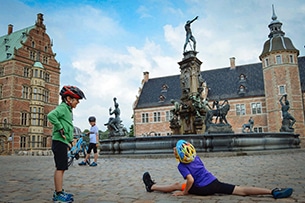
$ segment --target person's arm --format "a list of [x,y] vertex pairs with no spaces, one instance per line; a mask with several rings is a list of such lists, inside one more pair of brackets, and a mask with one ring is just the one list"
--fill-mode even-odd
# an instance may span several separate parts
[[99,135],[97,131],[96,136],[96,145],[99,145]]
[[283,95],[282,96],[279,101],[280,101],[281,105],[283,105],[282,99],[288,95],[285,94]]
[[190,173],[188,176],[187,174],[186,181],[186,186],[184,190],[183,191],[179,191],[172,194],[175,196],[181,196],[190,194],[188,192],[192,186],[194,182],[194,179],[192,175]]
[[190,24],[199,18],[198,17],[197,15],[193,20],[190,21]]

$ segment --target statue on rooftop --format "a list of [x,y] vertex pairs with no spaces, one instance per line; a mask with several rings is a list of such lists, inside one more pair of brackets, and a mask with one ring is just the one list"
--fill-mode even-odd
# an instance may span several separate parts
[[183,52],[185,52],[187,44],[190,43],[190,40],[193,41],[193,51],[196,51],[196,42],[195,38],[192,34],[191,27],[191,23],[198,19],[198,16],[197,16],[192,20],[188,20],[185,25],[186,36],[185,45],[184,43],[184,48]]

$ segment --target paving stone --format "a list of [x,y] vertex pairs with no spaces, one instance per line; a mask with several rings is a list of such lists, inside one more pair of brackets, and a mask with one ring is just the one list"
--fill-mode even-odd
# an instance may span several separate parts
[[[64,187],[65,191],[73,193],[75,202],[80,203],[94,203],[98,202],[105,203],[184,203],[192,202],[219,203],[257,203],[274,202],[279,203],[305,202],[305,175],[304,171],[305,165],[304,149],[297,149],[295,150],[284,150],[256,152],[250,152],[244,153],[244,156],[236,156],[236,153],[203,153],[199,154],[208,170],[218,177],[219,181],[240,185],[272,188],[279,187],[290,187],[294,188],[294,193],[290,198],[274,200],[271,196],[248,196],[244,197],[231,195],[216,195],[203,197],[191,195],[179,197],[175,197],[168,193],[152,192],[150,193],[146,192],[142,179],[143,172],[149,171],[153,179],[159,184],[168,184],[184,181],[179,173],[177,169],[177,160],[171,155],[158,158],[151,156],[122,156],[118,155],[114,156],[100,156],[98,160],[98,166],[94,167],[84,166],[77,166],[81,160],[76,161],[64,174]],[[54,189],[53,176],[55,170],[53,156],[18,156],[0,156],[0,171],[1,175],[0,188],[0,203],[8,202],[13,203],[25,202],[29,203],[33,202],[38,203],[51,202]]]

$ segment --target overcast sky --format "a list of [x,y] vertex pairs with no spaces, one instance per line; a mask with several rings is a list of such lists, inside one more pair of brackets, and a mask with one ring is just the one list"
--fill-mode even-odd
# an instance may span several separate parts
[[201,70],[206,70],[229,67],[229,57],[236,57],[236,66],[259,62],[259,55],[261,54],[264,42],[268,39],[269,30],[268,26],[271,21],[273,4],[279,21],[283,23],[282,29],[300,52],[300,56],[304,56],[305,34],[305,0],[299,0],[177,0],[85,0],[81,1],[73,0],[0,0],[1,9],[0,16],[0,36],[7,35],[7,25],[12,23],[14,31],[36,24],[37,13],[43,13],[47,33],[53,41],[53,50],[56,54],[56,59],[61,65],[61,85],[76,85],[84,91],[87,99],[82,101],[74,111],[74,124],[82,129],[89,129],[88,117],[92,115],[97,116],[97,124],[100,130],[106,131],[104,124],[108,121],[109,116],[108,111],[109,107],[113,107],[113,97],[117,97],[117,101],[120,105],[122,122],[128,129],[132,123],[133,105],[143,78],[143,72],[148,71],[151,78],[180,74],[178,62],[183,58],[183,46],[185,39],[185,33],[184,26],[185,22],[199,16],[198,20],[192,23],[192,30],[197,42],[197,57],[202,61]]

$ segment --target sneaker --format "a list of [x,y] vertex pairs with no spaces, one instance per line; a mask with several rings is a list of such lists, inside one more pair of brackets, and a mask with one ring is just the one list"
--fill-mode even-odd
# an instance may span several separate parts
[[73,198],[69,196],[62,192],[58,193],[60,194],[54,193],[53,196],[53,202],[56,203],[71,203],[75,200]]
[[71,198],[75,195],[71,193],[66,193],[63,188],[62,193],[64,193],[66,195],[71,197]]
[[[74,195],[71,193],[67,193],[63,190],[65,189],[62,189],[62,193],[65,195],[69,196],[71,199]],[[56,191],[54,191],[53,195],[53,199],[56,195]]]
[[142,178],[145,185],[145,187],[147,191],[148,192],[152,192],[153,190],[151,189],[152,185],[156,184],[155,183],[151,178],[150,174],[147,172],[146,171],[143,175],[143,178]]
[[83,161],[78,164],[78,165],[82,166],[86,165],[86,162]]
[[276,199],[281,198],[285,198],[290,197],[293,192],[293,189],[291,188],[282,188],[284,189],[278,188],[276,188],[272,190],[272,196]]
[[97,163],[95,162],[93,162],[89,165],[92,167],[97,166]]

